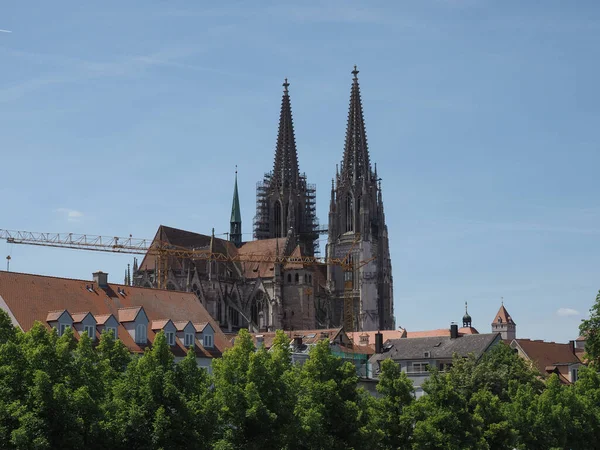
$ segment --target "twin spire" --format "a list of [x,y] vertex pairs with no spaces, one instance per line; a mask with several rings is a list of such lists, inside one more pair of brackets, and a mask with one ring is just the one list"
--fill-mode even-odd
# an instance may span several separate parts
[[369,181],[371,177],[371,171],[363,111],[360,93],[360,89],[357,76],[359,72],[356,66],[354,66],[349,109],[345,142],[343,158],[341,170],[341,182],[348,181],[354,183],[362,177]]
[[283,84],[284,89],[282,99],[278,133],[272,180],[272,183],[279,188],[286,187],[298,187],[300,176],[298,164],[298,160],[290,100],[288,88],[290,84],[286,78]]

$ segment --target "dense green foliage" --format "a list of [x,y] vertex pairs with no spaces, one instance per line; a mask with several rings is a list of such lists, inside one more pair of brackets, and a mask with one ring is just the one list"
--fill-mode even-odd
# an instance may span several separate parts
[[151,349],[139,356],[130,356],[126,348],[109,334],[103,334],[97,346],[84,334],[77,340],[69,330],[61,338],[38,323],[25,334],[12,327],[5,313],[0,312],[0,447],[8,449],[84,448],[89,449],[210,449],[505,449],[598,448],[600,433],[600,376],[593,369],[580,369],[578,382],[571,386],[561,385],[555,374],[544,384],[533,370],[508,347],[501,343],[477,362],[472,358],[455,358],[451,369],[443,373],[434,371],[424,387],[427,394],[415,401],[412,383],[392,360],[382,362],[376,398],[359,388],[354,366],[333,356],[326,340],[312,348],[310,359],[301,367],[292,365],[287,337],[280,332],[270,350],[255,349],[249,333],[241,331],[234,347],[213,363],[213,376],[197,366],[193,352],[176,364],[162,333],[158,333]]

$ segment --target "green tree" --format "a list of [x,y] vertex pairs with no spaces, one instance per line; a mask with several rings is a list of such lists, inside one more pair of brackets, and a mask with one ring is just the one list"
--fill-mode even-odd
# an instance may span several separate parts
[[304,449],[329,448],[333,449],[370,448],[370,444],[365,426],[367,422],[366,412],[368,407],[363,394],[357,387],[358,379],[354,365],[332,355],[328,340],[322,340],[311,349],[309,358],[302,367],[297,376],[298,394],[295,414],[298,425],[298,436],[295,447]]
[[594,304],[590,309],[590,318],[582,321],[579,328],[580,335],[585,337],[585,351],[590,365],[595,366],[598,371],[600,367],[600,290],[596,297]]
[[371,403],[371,422],[369,427],[370,439],[379,441],[379,447],[387,449],[408,448],[412,432],[412,421],[409,415],[405,413],[406,408],[411,405],[414,400],[414,390],[412,382],[396,363],[389,358],[381,362],[381,371],[376,389],[381,397]]

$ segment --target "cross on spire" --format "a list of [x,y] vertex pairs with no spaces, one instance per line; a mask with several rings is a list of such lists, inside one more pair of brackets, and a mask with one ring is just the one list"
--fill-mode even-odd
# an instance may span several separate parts
[[290,84],[288,83],[288,79],[286,78],[285,77],[284,82],[282,85],[284,88],[284,93],[288,94],[288,88]]
[[357,69],[357,65],[354,65],[354,69],[351,73],[353,74],[353,80],[357,81],[356,80],[358,79],[357,76],[359,72]]

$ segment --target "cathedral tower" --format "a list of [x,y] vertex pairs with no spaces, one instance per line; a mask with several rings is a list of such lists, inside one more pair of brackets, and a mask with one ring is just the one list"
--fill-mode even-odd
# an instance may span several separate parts
[[333,297],[331,321],[334,326],[344,324],[344,289],[345,281],[351,281],[354,312],[353,317],[353,330],[368,331],[395,328],[393,312],[393,288],[388,235],[384,212],[380,179],[377,175],[377,169],[372,170],[368,148],[358,79],[356,65],[352,71],[353,77],[343,157],[340,169],[332,183],[330,205],[327,250],[327,258],[344,258],[348,253],[354,262],[373,260],[350,274],[344,274],[340,267],[328,266],[328,285]]
[[300,174],[298,161],[287,78],[283,84],[284,90],[282,100],[273,171],[265,175],[263,180],[257,184],[257,202],[256,215],[254,219],[254,238],[258,240],[283,237],[290,235],[297,238],[304,254],[311,255],[318,251],[318,221],[316,217],[316,187],[307,183],[305,174]]
[[239,248],[242,243],[242,233],[241,226],[242,228],[241,214],[238,191],[237,176],[237,169],[236,167],[234,189],[232,207],[230,222],[230,241],[234,243],[235,246]]

